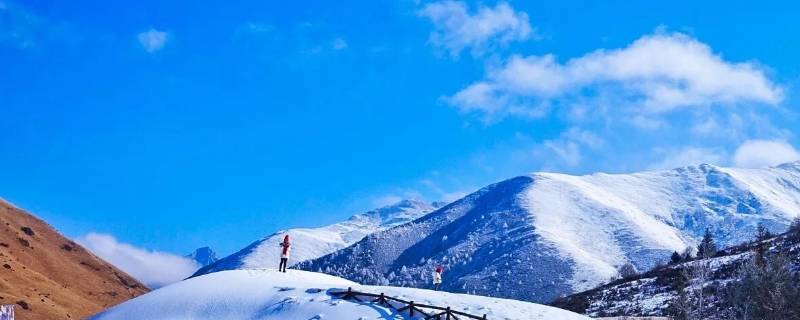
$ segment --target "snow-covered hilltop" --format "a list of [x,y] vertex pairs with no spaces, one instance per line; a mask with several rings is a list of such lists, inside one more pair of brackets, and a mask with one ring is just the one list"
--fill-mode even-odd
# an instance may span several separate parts
[[426,214],[436,209],[439,205],[416,200],[402,200],[397,203],[353,216],[346,221],[319,228],[301,228],[279,231],[253,243],[241,250],[212,264],[204,267],[197,271],[194,276],[225,270],[242,269],[270,268],[277,267],[280,252],[279,245],[285,234],[289,234],[292,241],[291,264],[317,258],[346,247],[360,240],[367,235],[409,222]]
[[400,312],[380,305],[342,300],[331,295],[332,290],[340,291],[349,287],[362,292],[380,293],[425,304],[441,306],[449,306],[455,310],[476,314],[486,314],[488,319],[581,320],[590,318],[560,309],[524,302],[502,299],[406,288],[362,286],[347,280],[319,273],[291,270],[286,274],[264,269],[257,269],[224,271],[196,277],[167,286],[107,310],[91,318],[95,320],[118,320],[189,319],[199,320],[236,319],[267,320],[272,319],[328,319],[332,320],[375,319],[412,319],[407,312]]
[[420,287],[429,286],[431,270],[438,265],[445,266],[444,289],[455,292],[463,292],[541,302],[548,302],[557,297],[597,286],[616,274],[617,268],[627,262],[633,263],[638,270],[647,270],[660,261],[665,261],[671,252],[694,246],[706,227],[710,228],[722,246],[737,244],[751,238],[758,223],[762,223],[774,232],[782,232],[793,217],[800,215],[800,162],[764,169],[740,169],[703,165],[631,174],[595,174],[582,176],[548,173],[538,173],[514,178],[488,186],[410,223],[372,234],[351,246],[321,258],[302,263],[301,268],[344,277],[361,283]]

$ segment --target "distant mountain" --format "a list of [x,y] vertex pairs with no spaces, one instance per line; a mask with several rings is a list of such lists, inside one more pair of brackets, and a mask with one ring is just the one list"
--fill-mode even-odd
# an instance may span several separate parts
[[202,267],[212,264],[219,260],[216,255],[216,253],[209,247],[202,247],[193,251],[192,253],[184,256],[195,261]]
[[253,243],[241,250],[216,262],[202,268],[196,272],[194,276],[225,270],[264,268],[277,268],[279,260],[280,249],[279,244],[286,234],[290,235],[292,246],[290,265],[311,259],[317,258],[348,246],[360,240],[366,235],[406,223],[422,216],[436,209],[438,205],[416,200],[403,200],[394,204],[352,216],[346,221],[319,228],[300,228],[279,231]]
[[302,269],[323,272],[367,284],[425,287],[430,285],[431,272],[438,264],[445,268],[443,289],[453,292],[463,292],[547,303],[558,297],[592,288],[617,275],[617,268],[630,261],[638,270],[648,270],[660,261],[665,261],[671,252],[694,246],[701,237],[706,227],[710,227],[721,246],[736,244],[751,238],[758,223],[762,223],[774,232],[783,232],[792,218],[800,214],[800,161],[766,169],[740,169],[703,165],[630,174],[596,174],[581,176],[551,173],[535,173],[514,178],[488,186],[412,222],[370,235],[349,247],[299,265]]
[[0,290],[0,304],[14,304],[17,319],[80,319],[104,309],[148,292],[148,288],[124,272],[94,255],[79,245],[61,235],[49,225],[26,212],[0,199]]

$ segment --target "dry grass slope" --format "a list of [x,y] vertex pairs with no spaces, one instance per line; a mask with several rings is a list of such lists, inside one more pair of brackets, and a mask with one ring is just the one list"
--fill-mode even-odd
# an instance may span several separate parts
[[41,220],[0,199],[0,304],[15,304],[18,319],[81,319],[149,291],[145,286],[127,274],[92,254],[79,245],[61,235],[53,228]]

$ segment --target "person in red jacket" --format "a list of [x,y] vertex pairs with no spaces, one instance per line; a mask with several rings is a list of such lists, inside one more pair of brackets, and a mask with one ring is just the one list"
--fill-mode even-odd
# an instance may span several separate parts
[[433,274],[433,280],[434,290],[438,290],[442,283],[442,279],[443,267],[439,266],[438,265]]
[[289,235],[287,234],[284,238],[283,242],[279,244],[282,248],[281,251],[279,268],[278,270],[285,273],[288,262],[288,261],[290,254],[291,246],[289,240]]

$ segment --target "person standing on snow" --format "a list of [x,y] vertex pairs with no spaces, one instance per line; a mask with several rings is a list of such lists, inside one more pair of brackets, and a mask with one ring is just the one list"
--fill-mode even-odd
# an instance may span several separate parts
[[282,249],[280,257],[280,262],[278,271],[286,273],[286,269],[288,262],[288,261],[290,254],[291,246],[289,240],[289,235],[287,234],[284,238],[283,242],[279,244],[282,248]]
[[434,290],[438,291],[439,288],[442,283],[442,275],[443,269],[441,266],[437,266],[433,274],[433,280]]

